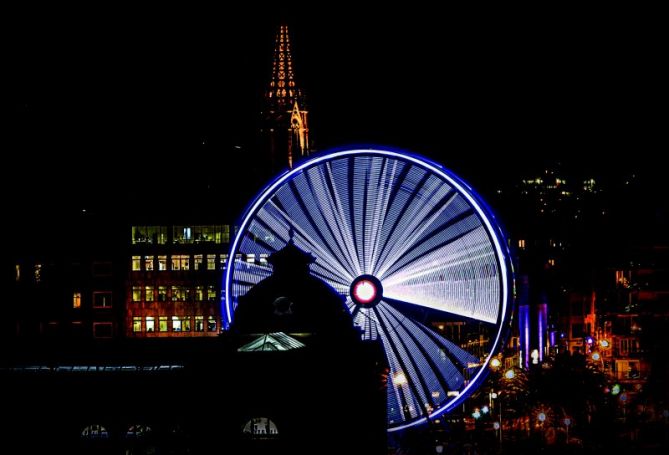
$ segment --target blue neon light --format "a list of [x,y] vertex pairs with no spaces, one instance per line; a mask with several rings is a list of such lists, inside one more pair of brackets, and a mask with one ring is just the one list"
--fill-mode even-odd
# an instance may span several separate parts
[[[447,170],[423,158],[393,151],[356,149],[334,152],[317,157],[282,175],[267,187],[250,206],[234,239],[225,278],[224,320],[226,328],[231,324],[238,297],[272,272],[269,266],[257,259],[285,247],[292,228],[296,246],[312,253],[317,259],[310,270],[347,297],[351,283],[360,275],[373,275],[383,284],[383,299],[375,306],[358,308],[349,297],[347,303],[352,312],[356,308],[354,323],[362,328],[366,339],[380,339],[384,346],[391,370],[390,378],[402,378],[399,384],[388,384],[388,419],[390,432],[426,421],[452,409],[463,401],[484,378],[491,355],[497,350],[508,321],[511,305],[512,268],[504,237],[489,210],[472,189]],[[447,338],[435,328],[440,320],[460,321],[468,327],[483,325],[491,340],[480,350],[488,355],[480,357]],[[426,313],[433,326],[414,320],[409,307]]]

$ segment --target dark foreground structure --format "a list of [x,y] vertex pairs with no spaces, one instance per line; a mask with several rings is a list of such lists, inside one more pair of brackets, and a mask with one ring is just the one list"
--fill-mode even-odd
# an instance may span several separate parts
[[20,449],[17,453],[179,454],[184,453],[318,453],[323,452],[382,453],[386,452],[386,363],[380,344],[361,341],[349,318],[336,317],[343,304],[339,295],[321,281],[308,275],[308,262],[314,259],[291,244],[270,258],[275,273],[252,289],[240,305],[240,319],[229,332],[216,339],[164,339],[116,342],[87,346],[59,343],[11,347],[3,358],[0,376],[6,394],[11,394],[13,404],[7,407],[8,423],[3,426],[3,441]]

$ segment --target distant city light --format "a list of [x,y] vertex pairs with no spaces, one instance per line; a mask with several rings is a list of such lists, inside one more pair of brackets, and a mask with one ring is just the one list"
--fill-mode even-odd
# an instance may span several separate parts
[[400,386],[406,384],[407,384],[407,379],[404,373],[402,372],[397,372],[393,377],[393,382],[396,386]]

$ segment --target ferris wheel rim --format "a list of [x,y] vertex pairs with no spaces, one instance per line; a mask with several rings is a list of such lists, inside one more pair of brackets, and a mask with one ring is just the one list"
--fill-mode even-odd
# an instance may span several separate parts
[[485,232],[494,248],[495,259],[500,268],[500,288],[502,295],[496,323],[495,341],[491,345],[490,352],[473,377],[454,399],[442,401],[439,407],[431,413],[388,429],[388,431],[398,431],[440,416],[458,406],[478,385],[488,373],[488,366],[494,352],[498,351],[508,331],[511,317],[513,301],[513,264],[503,231],[492,211],[475,190],[459,177],[442,165],[424,157],[411,153],[383,148],[351,148],[325,152],[301,163],[293,169],[285,171],[268,184],[249,205],[243,216],[230,250],[229,264],[226,269],[224,287],[225,295],[224,306],[225,330],[232,323],[234,310],[231,293],[235,259],[234,255],[238,252],[242,238],[257,213],[282,185],[309,169],[337,158],[367,156],[379,156],[393,158],[416,165],[433,173],[455,187],[458,193],[466,199],[485,228]]

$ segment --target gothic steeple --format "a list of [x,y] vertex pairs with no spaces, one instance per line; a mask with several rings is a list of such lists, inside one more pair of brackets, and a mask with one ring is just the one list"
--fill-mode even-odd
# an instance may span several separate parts
[[293,67],[290,38],[287,25],[281,25],[276,33],[271,80],[265,95],[265,110],[263,114],[263,121],[262,132],[267,140],[265,145],[270,153],[271,167],[273,173],[288,167],[292,168],[294,163],[299,159],[308,155],[310,150],[309,141],[308,114],[302,93],[296,82]]

